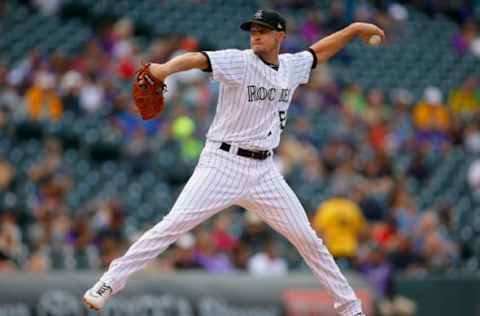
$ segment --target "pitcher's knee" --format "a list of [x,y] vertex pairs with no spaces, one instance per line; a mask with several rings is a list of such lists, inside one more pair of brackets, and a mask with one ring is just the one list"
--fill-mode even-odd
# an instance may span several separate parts
[[153,234],[158,238],[174,238],[175,240],[185,233],[189,231],[195,227],[200,221],[195,218],[186,218],[184,217],[180,223],[177,218],[171,215],[171,213],[166,216],[158,223],[150,229],[149,233]]
[[307,232],[299,236],[298,237],[297,242],[301,247],[299,248],[304,249],[309,249],[306,251],[310,251],[312,249],[320,249],[325,247],[323,241],[317,236],[313,230],[311,232]]

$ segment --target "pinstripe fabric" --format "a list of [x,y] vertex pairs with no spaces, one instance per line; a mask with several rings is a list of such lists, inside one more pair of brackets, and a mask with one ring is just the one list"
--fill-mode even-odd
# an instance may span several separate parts
[[[314,56],[309,52],[305,51],[294,54],[279,54],[279,67],[277,71],[268,66],[250,50],[241,50],[229,49],[227,50],[205,52],[209,57],[212,68],[212,78],[220,82],[219,95],[215,117],[207,134],[207,139],[222,142],[235,143],[244,148],[269,150],[278,146],[282,129],[280,128],[279,111],[287,112],[294,91],[298,86],[308,81]],[[254,100],[249,95],[249,86],[258,89],[272,90],[271,97]],[[281,95],[284,90],[288,90],[286,97],[281,101]]]
[[115,293],[123,288],[129,275],[143,268],[183,234],[218,212],[236,203],[245,185],[241,183],[247,180],[244,171],[248,166],[249,160],[239,162],[235,161],[237,156],[218,150],[216,145],[209,144],[203,151],[196,169],[179,196],[171,211],[156,225],[145,233],[134,243],[130,247],[123,257],[113,260],[108,270],[101,279],[110,285]]
[[342,274],[325,245],[317,236],[309,222],[304,209],[294,193],[285,181],[274,165],[271,158],[264,164],[252,169],[250,178],[251,184],[244,198],[240,201],[240,205],[254,212],[273,228],[288,239],[297,249],[320,282],[330,293],[336,302],[334,306],[340,315],[351,316],[361,312],[361,304],[345,278]]
[[[251,50],[224,50],[215,52],[206,52],[210,60],[214,79],[220,81],[220,91],[216,114],[207,136],[207,142],[194,172],[170,212],[156,225],[139,238],[123,256],[113,261],[101,280],[111,286],[114,294],[122,289],[131,274],[143,268],[183,234],[213,215],[235,203],[257,213],[265,221],[290,241],[298,250],[317,278],[334,297],[336,310],[343,316],[353,316],[361,312],[360,302],[342,274],[325,246],[312,229],[302,206],[297,197],[284,180],[273,163],[272,157],[262,161],[238,156],[236,152],[237,147],[268,150],[278,146],[282,129],[279,111],[286,115],[295,87],[308,81],[314,56],[308,51],[292,54],[279,55],[279,70],[275,71],[258,58]],[[232,144],[230,152],[219,150],[222,141]]]
[[208,141],[205,147],[195,170],[169,214],[159,223],[147,232],[129,248],[125,255],[113,261],[101,280],[113,287],[114,294],[122,289],[131,274],[141,269],[185,233],[211,216],[232,205],[240,205],[256,213],[273,228],[288,239],[298,250],[315,275],[335,299],[335,307],[340,315],[349,316],[362,312],[360,303],[323,243],[315,234],[298,199],[276,168],[271,157],[264,161],[260,161],[242,157],[218,149],[219,143]]

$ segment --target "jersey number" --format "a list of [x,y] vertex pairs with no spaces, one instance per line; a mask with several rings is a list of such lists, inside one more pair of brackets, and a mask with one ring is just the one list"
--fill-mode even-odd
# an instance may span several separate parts
[[287,115],[286,111],[279,111],[280,127],[283,130],[285,128],[287,119]]

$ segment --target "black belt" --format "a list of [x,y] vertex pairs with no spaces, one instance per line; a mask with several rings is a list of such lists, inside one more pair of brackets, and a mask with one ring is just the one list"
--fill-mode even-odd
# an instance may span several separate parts
[[[237,155],[244,157],[260,160],[264,160],[265,159],[271,155],[271,152],[267,150],[265,151],[252,151],[240,148],[238,148]],[[219,149],[229,152],[231,147],[231,145],[226,143],[222,143]]]

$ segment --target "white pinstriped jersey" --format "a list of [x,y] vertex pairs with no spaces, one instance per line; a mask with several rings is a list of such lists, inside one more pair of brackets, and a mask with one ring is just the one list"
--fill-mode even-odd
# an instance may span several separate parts
[[287,112],[294,90],[300,85],[308,82],[311,70],[315,65],[314,54],[310,51],[305,51],[294,54],[279,54],[279,70],[274,69],[259,58],[251,49],[246,50],[229,49],[225,50],[204,52],[208,56],[214,80],[220,81],[220,89],[215,117],[207,134],[207,139],[220,142],[234,143],[243,148],[252,149],[268,150],[278,147],[282,130],[285,126]]

